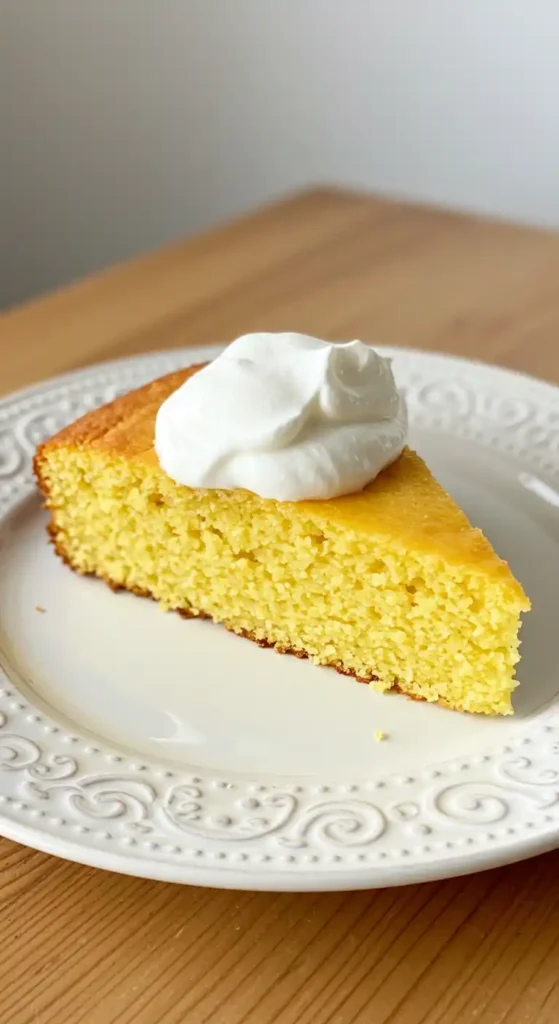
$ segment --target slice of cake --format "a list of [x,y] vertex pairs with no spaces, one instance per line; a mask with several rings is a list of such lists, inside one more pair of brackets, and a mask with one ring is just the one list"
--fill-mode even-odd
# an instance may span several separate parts
[[[324,500],[277,501],[240,488],[192,487],[176,483],[162,468],[154,447],[155,420],[162,403],[201,368],[193,367],[155,381],[87,415],[38,448],[34,468],[51,514],[49,530],[57,553],[77,572],[102,577],[109,585],[151,597],[186,616],[205,616],[264,646],[304,656],[385,691],[393,689],[459,710],[489,714],[510,714],[520,614],[529,609],[529,601],[507,566],[433,477],[419,456],[408,448],[361,491]],[[190,446],[205,445],[204,437],[191,436]],[[220,409],[207,408],[208,424]]]

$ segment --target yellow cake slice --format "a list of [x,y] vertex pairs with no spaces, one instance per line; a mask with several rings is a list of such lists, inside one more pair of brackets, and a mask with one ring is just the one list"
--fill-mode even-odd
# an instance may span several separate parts
[[111,586],[150,596],[188,616],[206,616],[263,645],[304,656],[384,690],[396,689],[416,698],[466,711],[490,714],[510,714],[521,612],[529,610],[529,601],[507,566],[434,478],[420,457],[408,449],[361,492],[329,500],[292,503],[265,500],[247,491],[197,490],[175,484],[160,468],[153,446],[157,408],[199,367],[173,373],[92,412],[38,448],[34,468],[52,518],[49,528],[57,553],[77,572],[99,576]]

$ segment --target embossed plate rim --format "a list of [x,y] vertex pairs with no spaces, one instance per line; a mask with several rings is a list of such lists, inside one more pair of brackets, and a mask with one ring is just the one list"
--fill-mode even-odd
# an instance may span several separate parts
[[[281,785],[233,775],[230,781],[207,769],[171,771],[161,763],[138,764],[110,744],[78,732],[72,733],[33,704],[0,669],[0,834],[50,853],[95,866],[159,879],[225,887],[295,890],[347,889],[400,884],[450,876],[511,862],[554,847],[559,843],[559,717],[545,709],[515,742],[479,757],[436,765],[416,777],[394,777],[328,786],[282,781]],[[559,388],[515,372],[443,355],[382,348],[395,359],[397,374],[410,391],[412,419],[477,441],[537,468],[541,474],[559,485],[559,449],[553,445],[559,423]],[[216,355],[221,345],[172,351],[108,362],[54,378],[0,400],[0,520],[31,490],[30,459],[36,436],[24,432],[32,422],[71,419],[86,408],[163,372]],[[531,414],[540,436],[541,457],[521,435]],[[460,406],[459,387],[468,380],[479,412]],[[452,818],[443,805],[454,800]]]

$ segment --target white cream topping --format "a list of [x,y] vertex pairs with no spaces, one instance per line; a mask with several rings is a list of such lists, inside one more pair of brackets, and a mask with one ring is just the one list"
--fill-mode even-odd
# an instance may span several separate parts
[[335,344],[297,333],[258,333],[239,337],[213,362],[194,375],[166,399],[157,413],[154,445],[162,469],[176,482],[193,488],[246,489],[262,497],[285,501],[331,498],[360,490],[403,452],[407,430],[406,405],[395,384],[390,362],[359,340]]

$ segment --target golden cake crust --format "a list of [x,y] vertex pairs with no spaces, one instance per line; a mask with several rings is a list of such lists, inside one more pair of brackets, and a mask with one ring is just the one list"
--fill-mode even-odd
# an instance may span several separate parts
[[56,447],[90,447],[113,451],[125,458],[143,456],[154,457],[153,448],[155,419],[159,407],[166,398],[206,364],[198,364],[193,366],[175,371],[117,398],[107,405],[91,411],[62,430],[38,448],[36,459],[39,465],[43,454]]
[[[312,515],[365,533],[372,523],[376,532],[398,537],[410,547],[439,557],[449,564],[479,571],[498,580],[529,608],[528,599],[506,563],[500,559],[481,531],[472,527],[466,516],[441,487],[433,488],[433,478],[423,461],[407,447],[400,457],[361,492],[324,501],[298,502],[296,508],[303,515],[312,509]],[[139,460],[154,466],[158,464],[153,445],[156,414],[162,402],[205,364],[198,364],[166,375],[118,398],[105,407],[91,411],[39,447],[34,462],[35,473],[43,492],[42,464],[49,451],[56,447],[99,449],[125,459]]]

